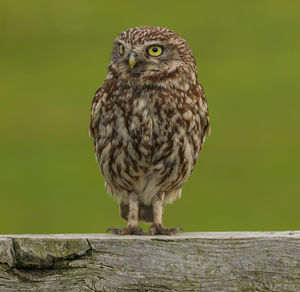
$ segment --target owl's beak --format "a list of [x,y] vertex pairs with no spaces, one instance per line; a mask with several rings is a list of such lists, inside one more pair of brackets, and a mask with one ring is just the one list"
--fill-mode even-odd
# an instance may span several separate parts
[[129,58],[129,65],[130,69],[133,69],[136,63],[136,57],[134,53],[130,53]]

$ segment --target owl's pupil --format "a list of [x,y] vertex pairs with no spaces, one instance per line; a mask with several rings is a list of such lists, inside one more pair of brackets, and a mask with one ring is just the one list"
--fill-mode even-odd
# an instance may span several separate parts
[[158,48],[156,47],[155,46],[152,50],[154,53],[158,51]]

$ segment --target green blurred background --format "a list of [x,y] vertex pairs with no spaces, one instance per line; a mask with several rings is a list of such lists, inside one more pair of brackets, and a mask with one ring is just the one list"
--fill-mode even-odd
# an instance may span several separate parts
[[140,25],[164,26],[173,29],[189,42],[197,60],[199,79],[206,91],[212,124],[212,133],[205,144],[196,168],[183,190],[182,198],[166,208],[163,222],[168,226],[183,226],[186,231],[265,230],[300,229],[300,179],[299,175],[300,77],[300,1],[231,1],[131,1],[11,0],[0,0],[0,7],[0,184],[0,233],[44,233],[103,232],[110,226],[119,227],[126,224],[120,219],[116,202],[106,194],[103,180],[94,157],[92,142],[88,135],[91,100],[95,91],[105,78],[114,37],[127,28]]

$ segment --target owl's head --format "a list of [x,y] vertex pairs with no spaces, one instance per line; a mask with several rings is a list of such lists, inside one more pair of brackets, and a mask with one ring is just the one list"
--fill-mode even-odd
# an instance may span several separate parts
[[114,76],[125,81],[132,80],[137,80],[143,83],[159,82],[171,80],[175,80],[174,77],[189,78],[195,82],[197,77],[196,70],[196,66],[194,58],[190,48],[186,41],[173,31],[166,28],[147,26],[141,26],[126,30],[119,35],[115,40],[109,70]]

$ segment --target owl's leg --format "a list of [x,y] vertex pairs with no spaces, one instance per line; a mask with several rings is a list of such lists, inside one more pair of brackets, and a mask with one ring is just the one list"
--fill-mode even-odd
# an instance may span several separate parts
[[183,230],[181,227],[167,228],[162,225],[162,220],[163,206],[165,193],[163,192],[159,192],[154,198],[152,202],[153,210],[153,223],[149,229],[148,231],[148,235],[154,235],[158,234],[163,235],[175,235],[179,230]]
[[135,193],[130,193],[129,196],[129,203],[128,222],[127,227],[123,228],[109,228],[107,231],[111,230],[113,234],[126,235],[133,234],[137,235],[141,235],[143,234],[143,230],[139,227],[138,222],[139,206],[138,195]]

